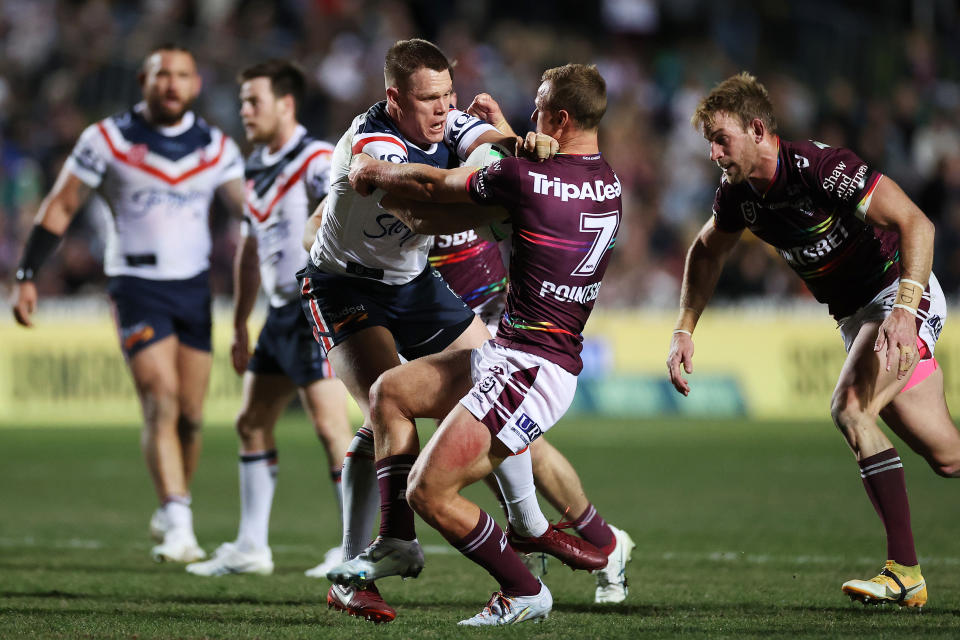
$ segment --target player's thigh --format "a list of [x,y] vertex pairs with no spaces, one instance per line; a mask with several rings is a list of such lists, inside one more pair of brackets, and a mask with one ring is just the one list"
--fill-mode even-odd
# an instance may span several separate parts
[[365,416],[369,415],[369,392],[372,385],[382,373],[400,364],[393,335],[386,327],[373,326],[352,334],[329,350],[328,359],[335,372],[360,407]]
[[470,350],[462,349],[457,351],[450,350],[413,360],[384,373],[379,380],[374,393],[374,400],[378,405],[374,410],[380,410],[385,404],[400,408],[406,416],[442,419],[452,410],[472,386]]
[[296,391],[295,385],[287,376],[278,374],[262,374],[249,371],[244,373],[241,406],[237,419],[237,429],[242,432],[259,431],[272,431],[277,421],[292,399]]
[[202,416],[203,401],[207,391],[212,363],[212,355],[210,351],[196,348],[180,343],[177,348],[177,369],[179,385],[178,395],[181,414],[191,420],[199,421]]
[[471,323],[450,345],[446,347],[445,351],[469,349],[473,349],[477,348],[492,338],[489,330],[480,317],[475,315]]
[[944,395],[943,369],[938,368],[919,383],[897,395],[883,410],[881,414],[884,420],[897,435],[916,451],[933,463],[948,464],[960,464],[960,435],[950,416]]
[[334,424],[348,423],[347,412],[347,391],[343,382],[338,378],[327,378],[315,380],[306,385],[299,387],[298,391],[302,404],[316,427]]
[[175,336],[169,335],[140,349],[129,357],[128,364],[138,393],[141,397],[176,398],[178,387],[177,354],[178,342]]
[[856,403],[858,409],[875,416],[890,402],[903,387],[909,378],[909,374],[902,379],[898,379],[898,372],[895,365],[890,371],[886,371],[886,353],[874,351],[874,345],[878,334],[879,322],[871,321],[862,325],[852,344],[840,373],[834,393],[833,404],[834,408],[839,411],[849,408],[852,402]]
[[457,405],[445,419],[420,454],[411,471],[410,484],[415,488],[414,493],[423,496],[438,496],[454,494],[469,485],[482,479],[496,468],[509,453],[504,445],[492,437],[488,429],[461,405]]

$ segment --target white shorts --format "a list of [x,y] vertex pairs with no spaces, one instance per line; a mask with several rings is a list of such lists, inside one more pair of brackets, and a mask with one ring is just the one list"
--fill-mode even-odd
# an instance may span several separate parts
[[[931,273],[919,307],[917,316],[918,332],[918,339],[924,343],[929,354],[925,359],[932,358],[935,347],[947,315],[946,300],[935,274]],[[894,282],[883,290],[870,302],[851,315],[841,319],[838,323],[847,353],[863,325],[869,322],[882,322],[891,312],[900,282]]]
[[492,435],[496,437],[514,453],[518,453],[559,421],[571,404],[577,386],[577,377],[556,364],[536,355],[502,346],[491,340],[471,352],[471,377],[475,385],[459,402],[489,429]]

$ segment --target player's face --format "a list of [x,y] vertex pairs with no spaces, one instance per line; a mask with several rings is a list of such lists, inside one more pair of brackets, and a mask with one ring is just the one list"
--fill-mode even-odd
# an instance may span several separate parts
[[273,92],[270,79],[266,77],[256,77],[242,83],[240,93],[241,106],[240,113],[247,140],[253,143],[269,143],[278,134],[280,127],[280,102]]
[[542,83],[538,89],[535,101],[535,109],[531,116],[531,120],[535,127],[535,131],[556,138],[558,137],[558,124],[555,112],[546,107],[550,89],[550,82],[547,81]]
[[704,134],[710,146],[710,157],[722,170],[727,181],[733,184],[739,183],[751,177],[759,162],[760,155],[758,143],[752,131],[744,127],[736,116],[719,111],[714,117],[713,121]]
[[423,67],[413,73],[401,87],[387,89],[388,102],[395,104],[396,123],[403,136],[415,144],[425,146],[442,142],[447,113],[454,95],[450,73],[446,70],[440,72]]
[[192,55],[182,51],[157,51],[149,57],[140,76],[142,94],[148,106],[151,118],[159,125],[170,125],[178,123],[196,98],[201,88],[201,81]]

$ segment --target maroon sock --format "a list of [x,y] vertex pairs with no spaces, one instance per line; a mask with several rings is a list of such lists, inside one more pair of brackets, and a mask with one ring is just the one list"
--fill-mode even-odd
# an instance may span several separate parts
[[885,528],[887,541],[887,558],[903,565],[910,566],[918,564],[910,521],[909,505],[905,483],[905,476],[900,458],[895,448],[891,448],[861,460],[859,464],[865,489]]
[[541,587],[539,581],[533,576],[507,542],[505,533],[486,512],[481,510],[478,524],[464,539],[458,540],[448,538],[449,542],[468,558],[486,569],[499,584],[502,592],[511,597],[539,594]]
[[380,496],[381,519],[379,536],[398,538],[404,540],[412,540],[416,537],[414,523],[414,513],[406,499],[407,480],[413,463],[416,459],[416,455],[402,454],[384,458],[375,462]]
[[572,524],[581,537],[595,546],[608,555],[612,552],[616,542],[613,532],[609,526],[599,514],[591,503],[585,510]]

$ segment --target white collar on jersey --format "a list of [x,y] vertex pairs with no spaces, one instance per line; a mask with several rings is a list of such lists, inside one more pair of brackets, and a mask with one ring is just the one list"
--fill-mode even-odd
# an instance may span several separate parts
[[419,146],[413,143],[408,140],[404,139],[405,143],[419,150],[428,155],[432,155],[437,149],[439,143],[432,143],[429,147],[425,148]]
[[[179,124],[168,126],[160,126],[151,124],[151,127],[159,133],[165,136],[172,137],[182,134],[191,128],[195,122],[195,114],[191,111],[186,111]],[[142,115],[146,107],[146,103],[142,101],[134,105],[133,110]]]
[[279,161],[282,157],[297,145],[307,133],[306,129],[302,125],[298,124],[289,140],[275,153],[270,153],[266,145],[261,147],[261,161],[266,165],[272,165]]

